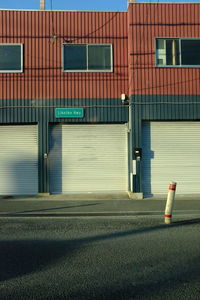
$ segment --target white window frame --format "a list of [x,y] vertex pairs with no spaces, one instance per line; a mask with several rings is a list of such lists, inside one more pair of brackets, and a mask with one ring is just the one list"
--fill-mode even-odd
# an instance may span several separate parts
[[[198,65],[182,65],[181,47],[181,41],[184,40],[200,40],[200,38],[190,38],[172,37],[158,37],[156,38],[155,39],[155,66],[161,68],[200,68],[200,64]],[[161,65],[157,64],[158,54],[158,50],[156,46],[156,42],[158,39],[167,40],[178,40],[179,42],[179,60],[180,64],[178,65]]]
[[3,46],[16,46],[14,45],[19,46],[21,46],[21,70],[0,70],[0,73],[22,73],[23,71],[23,44],[19,43],[0,43],[0,47]]
[[[83,73],[109,73],[113,72],[113,48],[112,44],[108,43],[100,44],[102,43],[97,44],[95,43],[91,43],[85,44],[87,43],[79,44],[69,44],[74,46],[79,45],[85,45],[87,50],[86,51],[86,57],[87,61],[86,62],[87,66],[87,70],[81,70],[77,69],[71,70],[65,70],[64,67],[64,49],[65,45],[70,45],[67,43],[63,43],[62,46],[62,71],[66,73],[80,72]],[[88,46],[91,46],[89,45],[96,46],[110,46],[110,66],[111,66],[110,70],[92,70],[88,69]]]

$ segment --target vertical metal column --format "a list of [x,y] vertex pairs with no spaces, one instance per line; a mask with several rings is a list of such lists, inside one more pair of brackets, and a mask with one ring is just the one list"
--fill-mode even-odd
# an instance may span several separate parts
[[133,99],[129,98],[129,113],[128,120],[129,138],[129,188],[130,192],[133,192],[133,140],[132,133],[133,135],[132,128],[133,124],[132,123],[132,100]]
[[39,127],[39,192],[42,193],[49,193],[49,179],[48,160],[48,153],[49,149],[48,140],[48,136],[49,132],[48,127],[48,123],[45,119],[45,121],[41,121],[44,119],[42,118],[41,117],[38,125]]

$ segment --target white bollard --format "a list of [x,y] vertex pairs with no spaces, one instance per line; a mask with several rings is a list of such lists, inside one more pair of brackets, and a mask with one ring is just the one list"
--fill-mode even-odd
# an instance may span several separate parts
[[176,184],[175,182],[171,182],[169,186],[169,190],[166,204],[165,211],[165,216],[164,214],[165,220],[165,224],[171,224],[172,215],[174,200],[175,198]]

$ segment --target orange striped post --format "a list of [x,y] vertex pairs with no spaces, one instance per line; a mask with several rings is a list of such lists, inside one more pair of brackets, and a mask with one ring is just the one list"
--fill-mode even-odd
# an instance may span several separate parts
[[176,184],[175,182],[171,182],[169,186],[169,188],[167,200],[166,204],[164,218],[165,216],[165,224],[171,224],[172,215],[174,200],[175,198]]

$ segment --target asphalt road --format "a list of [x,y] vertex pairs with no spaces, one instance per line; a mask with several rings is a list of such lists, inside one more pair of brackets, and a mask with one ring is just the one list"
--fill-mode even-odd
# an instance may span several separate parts
[[181,215],[171,226],[164,225],[162,219],[158,217],[114,217],[73,218],[25,217],[0,218],[0,299],[117,299],[177,299],[200,299],[200,219],[188,216],[186,220],[181,219]]

